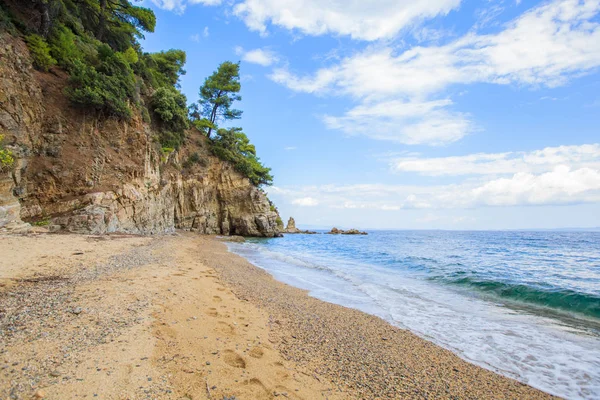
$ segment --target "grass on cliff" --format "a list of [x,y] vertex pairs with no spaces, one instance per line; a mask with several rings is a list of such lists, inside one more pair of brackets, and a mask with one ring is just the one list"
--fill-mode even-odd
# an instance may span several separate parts
[[10,150],[5,148],[4,143],[4,135],[0,135],[0,170],[4,172],[5,171],[9,170],[13,165],[15,160],[13,154]]

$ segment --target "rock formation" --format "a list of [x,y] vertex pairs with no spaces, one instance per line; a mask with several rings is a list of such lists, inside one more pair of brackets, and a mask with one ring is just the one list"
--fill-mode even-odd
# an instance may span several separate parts
[[294,218],[292,217],[290,217],[287,224],[286,229],[285,227],[284,233],[298,233],[301,231],[296,227]]
[[342,230],[335,227],[331,229],[331,231],[327,233],[329,234],[333,234],[352,235],[366,235],[369,233],[362,231],[360,231],[356,229]]
[[287,226],[284,231],[284,233],[293,234],[316,234],[317,232],[306,230],[301,230],[296,227],[294,218],[290,217],[288,221]]
[[[226,163],[211,155],[205,136],[196,131],[188,131],[188,143],[175,153],[163,154],[153,138],[158,134],[138,116],[127,122],[97,116],[71,107],[62,92],[68,81],[66,74],[56,68],[50,73],[37,72],[32,68],[27,47],[21,39],[0,32],[0,132],[17,160],[13,170],[0,178],[0,230],[20,231],[27,226],[22,221],[47,223],[54,230],[98,234],[114,232],[145,234],[170,233],[177,228],[212,234],[273,237],[279,235],[278,214],[263,192]],[[200,162],[187,162],[192,154],[199,155]]]

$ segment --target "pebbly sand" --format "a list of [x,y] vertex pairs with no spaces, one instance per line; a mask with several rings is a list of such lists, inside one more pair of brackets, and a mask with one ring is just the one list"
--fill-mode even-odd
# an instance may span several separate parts
[[0,398],[5,399],[237,399],[472,398],[551,398],[545,393],[466,362],[450,352],[368,314],[311,298],[303,291],[277,281],[242,258],[227,252],[226,246],[217,239],[188,233],[161,237],[56,235],[0,236]]

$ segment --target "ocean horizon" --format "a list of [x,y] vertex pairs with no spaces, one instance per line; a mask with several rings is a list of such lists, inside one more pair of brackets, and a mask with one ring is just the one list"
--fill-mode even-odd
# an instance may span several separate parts
[[229,249],[272,274],[276,279],[308,291],[310,295],[319,299],[370,313],[448,349],[466,360],[550,393],[567,398],[591,399],[600,397],[600,233],[585,231],[523,231],[370,230],[369,236],[311,235],[289,235],[276,239],[250,239],[243,243],[228,243]]

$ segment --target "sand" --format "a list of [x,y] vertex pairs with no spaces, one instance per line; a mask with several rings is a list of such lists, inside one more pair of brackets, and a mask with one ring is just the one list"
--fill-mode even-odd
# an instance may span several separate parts
[[242,258],[227,252],[226,246],[216,238],[181,232],[174,236],[142,237],[121,235],[93,236],[38,234],[0,237],[0,399],[46,399],[98,398],[103,399],[257,399],[287,398],[298,399],[406,398],[548,398],[547,394],[464,361],[450,352],[375,317],[309,297],[305,292],[279,282]]

